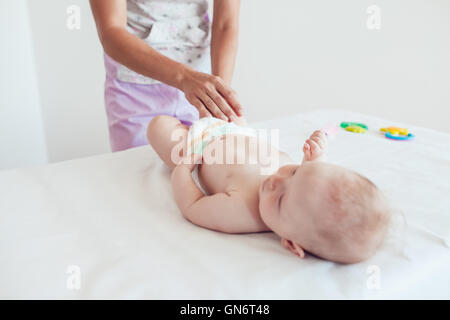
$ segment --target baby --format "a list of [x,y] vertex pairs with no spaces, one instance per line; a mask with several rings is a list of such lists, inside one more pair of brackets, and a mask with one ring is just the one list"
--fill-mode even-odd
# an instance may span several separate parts
[[[385,236],[390,218],[389,206],[381,191],[368,179],[353,171],[325,162],[325,153],[327,146],[327,137],[321,130],[315,131],[303,146],[304,157],[301,165],[297,164],[285,153],[272,146],[269,147],[277,161],[276,172],[270,175],[261,175],[261,162],[249,160],[257,157],[255,150],[247,147],[251,143],[268,143],[251,134],[243,118],[236,119],[234,124],[213,118],[204,118],[198,121],[189,129],[177,119],[169,116],[156,116],[150,123],[147,130],[147,138],[154,149],[172,171],[171,178],[175,200],[183,216],[193,223],[206,228],[227,233],[242,233],[272,231],[279,235],[283,246],[302,259],[306,252],[324,259],[342,263],[357,263],[371,256],[381,244]],[[231,164],[228,160],[225,164],[202,162],[202,155],[218,152],[228,140],[238,137],[243,138],[244,143],[237,144],[235,148],[225,148],[227,159],[234,159]],[[203,143],[197,153],[189,154],[188,150],[195,145],[189,134],[203,123],[209,124],[208,129],[203,125]],[[198,162],[198,179],[207,196],[197,186],[192,176],[192,172]],[[239,155],[244,155],[249,161],[240,164],[236,160]],[[226,127],[230,130],[219,130]]]

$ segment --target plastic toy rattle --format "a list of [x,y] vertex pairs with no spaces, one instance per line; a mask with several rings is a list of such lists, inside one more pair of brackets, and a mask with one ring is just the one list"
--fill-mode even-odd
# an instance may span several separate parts
[[388,127],[386,128],[381,128],[379,131],[384,132],[386,138],[387,138],[395,140],[409,140],[414,138],[415,136],[411,133],[410,133],[408,129],[404,128],[394,127]]
[[338,130],[339,132],[339,127],[331,123],[329,123],[325,125],[325,126],[322,130],[328,138],[331,138],[338,134]]
[[340,126],[346,130],[351,132],[358,133],[365,133],[368,129],[367,125],[363,124],[364,123],[350,122],[341,122]]

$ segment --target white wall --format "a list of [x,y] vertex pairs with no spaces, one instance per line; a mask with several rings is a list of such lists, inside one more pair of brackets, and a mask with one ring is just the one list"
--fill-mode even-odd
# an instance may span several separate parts
[[[450,132],[450,0],[278,0],[241,0],[241,26],[239,54],[233,87],[238,91],[250,122],[321,108],[337,109],[342,108]],[[98,40],[87,0],[28,0],[37,66],[42,110],[50,162],[109,152],[109,144],[103,100],[104,70],[101,47]],[[66,8],[74,3],[81,7],[81,30],[69,31],[66,27]],[[366,27],[367,7],[374,4],[381,8],[381,30],[371,30]],[[2,3],[14,3],[17,1],[7,0]]]
[[[266,0],[242,0],[240,45],[234,84],[240,94],[242,102],[249,109],[248,113],[251,119],[265,119],[277,115],[282,115],[319,108],[346,109],[450,132],[450,1],[446,0],[284,0],[275,2]],[[366,26],[368,5],[377,4],[381,10],[381,30],[368,30]]]
[[[110,152],[104,103],[103,91],[105,76],[101,46],[98,39],[88,0],[28,0],[37,66],[42,112],[46,129],[46,134],[49,156],[51,162]],[[66,9],[75,3],[81,10],[81,29],[69,30],[66,23],[69,16]]]
[[0,1],[0,37],[1,43],[0,48],[0,170],[5,169],[43,164],[47,162],[47,153],[40,109],[33,53],[31,43],[31,38],[25,0]]

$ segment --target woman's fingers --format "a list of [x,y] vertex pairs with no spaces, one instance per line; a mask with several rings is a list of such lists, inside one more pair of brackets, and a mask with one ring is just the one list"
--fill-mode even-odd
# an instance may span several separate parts
[[215,117],[221,119],[225,121],[229,120],[228,119],[221,110],[211,98],[206,93],[199,95],[199,98],[207,108],[210,113]]
[[196,107],[199,112],[199,118],[208,117],[212,117],[211,113],[208,110],[199,98],[195,98],[191,100],[193,101],[188,101]]
[[218,91],[222,96],[228,103],[238,116],[242,116],[243,114],[243,109],[238,100],[238,98],[236,92],[230,88],[230,87],[223,83],[223,81],[219,79],[216,79],[216,83],[215,84]]
[[242,108],[238,100],[237,95],[220,77],[207,74],[195,71],[188,73],[183,82],[182,89],[189,102],[195,106],[198,109],[201,116],[213,115],[213,116],[226,121],[233,120],[234,117],[243,115]]
[[223,120],[228,121],[229,119],[232,121],[236,119],[236,115],[233,110],[224,99],[217,91],[211,91],[213,92],[208,92],[209,97],[213,100],[216,105],[220,108],[221,112],[225,115],[226,119]]

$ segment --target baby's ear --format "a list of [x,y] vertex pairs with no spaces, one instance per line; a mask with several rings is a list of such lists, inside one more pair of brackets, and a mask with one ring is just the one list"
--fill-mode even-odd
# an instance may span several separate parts
[[282,246],[301,258],[304,258],[305,254],[304,250],[303,249],[299,244],[287,239],[283,238],[282,237],[281,242]]

